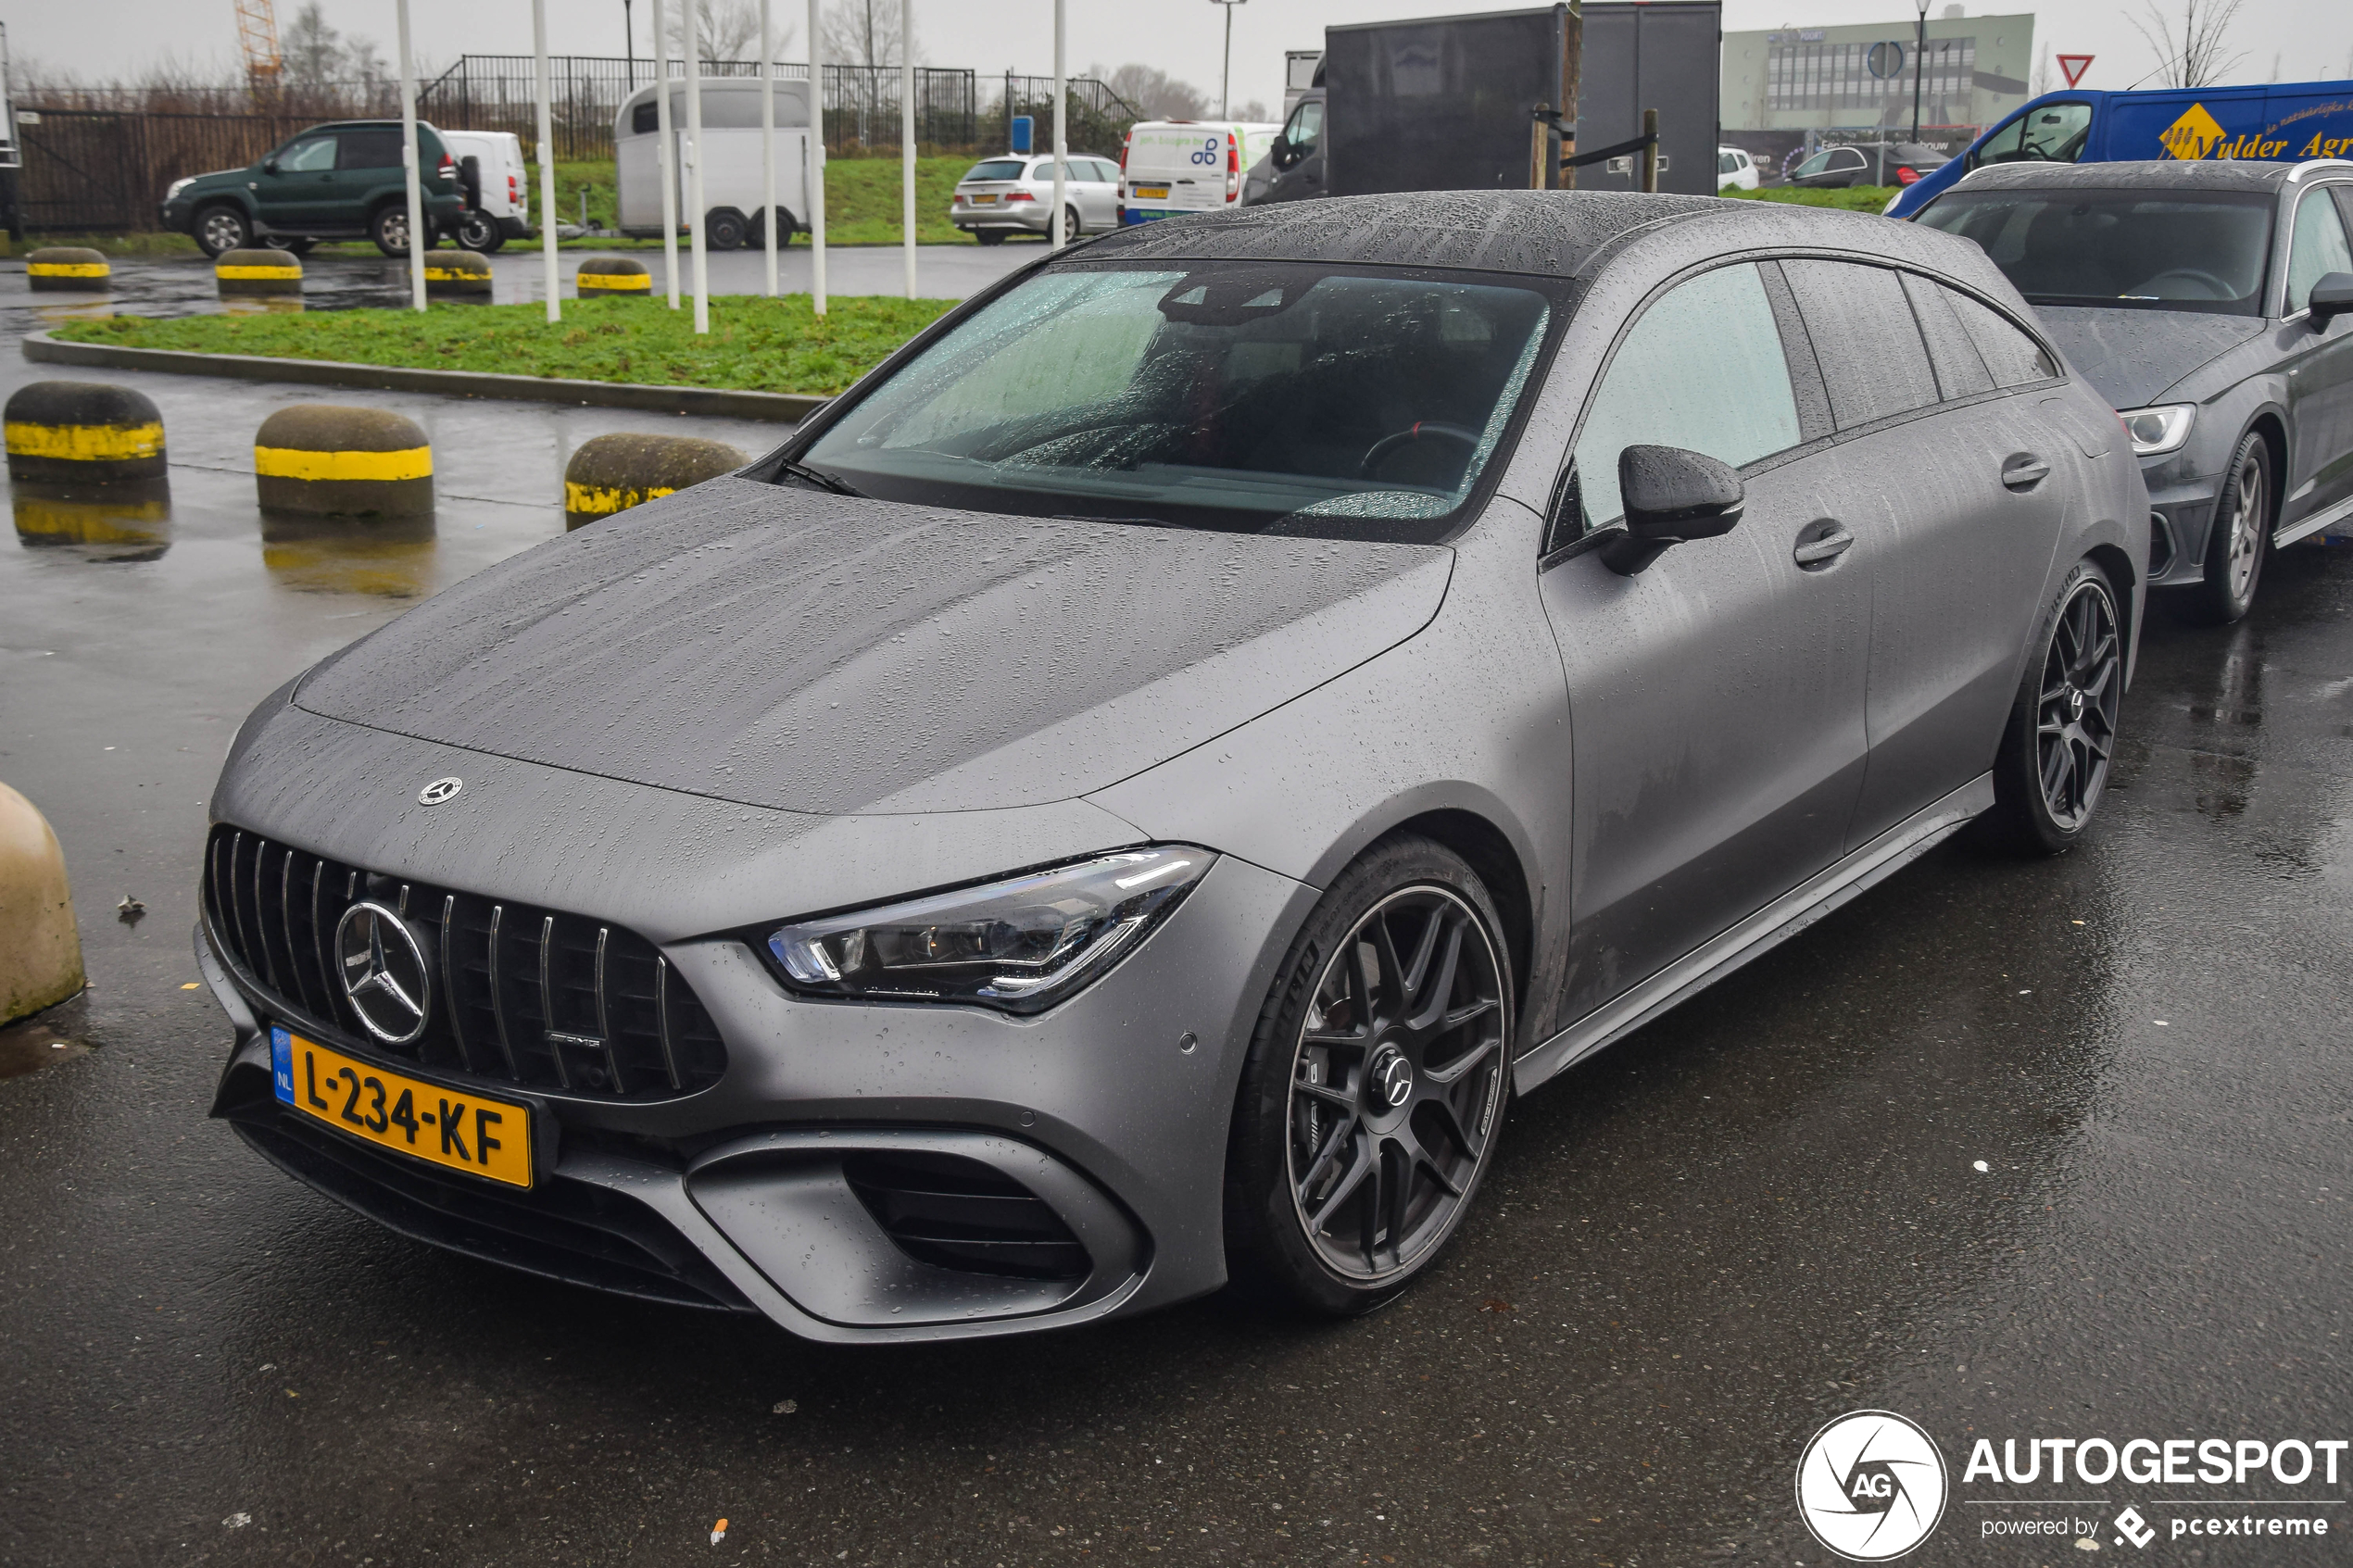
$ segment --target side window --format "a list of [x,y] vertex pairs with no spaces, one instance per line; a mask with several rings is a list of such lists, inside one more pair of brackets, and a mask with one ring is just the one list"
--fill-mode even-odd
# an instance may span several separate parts
[[659,130],[659,105],[651,100],[635,106],[632,110],[631,132],[635,134],[651,134]]
[[2000,314],[1966,295],[1947,290],[1947,298],[1998,387],[2016,387],[2058,377],[2058,366],[2037,342]]
[[1998,132],[1968,157],[1970,169],[1983,164],[2027,161],[2074,163],[2081,157],[2088,134],[2092,110],[2086,104],[2058,103],[2033,108]]
[[1299,104],[1283,133],[1292,151],[1293,161],[1298,161],[1314,151],[1319,137],[1323,112],[1323,101],[1311,99]]
[[1915,274],[1903,274],[1900,279],[1927,344],[1942,396],[1948,401],[1992,391],[1995,383],[1948,300],[1948,292],[1940,285]]
[[1897,274],[1889,269],[1855,263],[1806,259],[1782,261],[1782,270],[1807,325],[1838,429],[1844,430],[1933,405],[1940,397],[1928,355]]
[[309,139],[298,142],[279,157],[279,165],[281,172],[311,172],[330,170],[335,167],[336,143],[333,136]]
[[396,169],[401,166],[401,136],[398,131],[346,132],[340,138],[341,152],[336,167],[345,169]]
[[2353,272],[2353,247],[2348,246],[2345,226],[2325,187],[2305,192],[2299,202],[2294,220],[2284,314],[2291,317],[2308,308],[2311,289],[2321,279],[2334,272]]
[[1799,444],[1799,420],[1781,339],[1755,265],[1743,263],[1710,271],[1680,285],[1651,305],[1622,341],[1589,408],[1576,445],[1575,461],[1586,532],[1623,516],[1617,476],[1618,453],[1629,444],[1667,445],[1698,451],[1737,467]]

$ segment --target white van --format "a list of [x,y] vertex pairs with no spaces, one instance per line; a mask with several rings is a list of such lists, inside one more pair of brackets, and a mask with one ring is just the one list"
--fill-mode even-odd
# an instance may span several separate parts
[[485,254],[497,252],[508,240],[533,237],[528,219],[528,180],[522,146],[515,132],[443,131],[438,132],[450,157],[458,161],[459,188],[467,198],[467,210],[455,227],[454,236],[462,247]]
[[[703,125],[704,238],[709,249],[724,250],[765,245],[761,217],[764,200],[761,132],[761,82],[756,78],[702,78],[699,87]],[[662,225],[656,87],[650,83],[624,100],[616,118],[618,225],[623,234],[639,237],[659,235]],[[809,151],[807,83],[779,81],[773,83],[779,245],[806,225]],[[690,232],[697,217],[686,210],[691,190],[686,157],[687,126],[685,82],[669,82],[671,125],[676,145],[680,232]]]
[[1244,171],[1266,153],[1281,126],[1276,123],[1176,120],[1138,122],[1128,132],[1123,148],[1120,223],[1128,225],[1184,213],[1217,210],[1240,202]]

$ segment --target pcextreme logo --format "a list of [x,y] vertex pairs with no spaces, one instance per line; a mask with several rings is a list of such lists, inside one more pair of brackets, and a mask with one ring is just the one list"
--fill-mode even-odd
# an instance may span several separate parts
[[1885,1411],[1858,1411],[1836,1418],[1814,1435],[1800,1458],[1795,1484],[1799,1512],[1809,1531],[1832,1553],[1853,1562],[1880,1562],[1901,1557],[1920,1544],[1935,1528],[1944,1512],[1949,1487],[1944,1457],[1923,1429],[1906,1418]]

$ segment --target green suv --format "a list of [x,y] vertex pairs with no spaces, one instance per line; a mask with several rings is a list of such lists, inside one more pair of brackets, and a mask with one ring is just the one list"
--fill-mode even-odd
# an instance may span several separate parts
[[[356,120],[323,124],[305,130],[251,167],[179,179],[167,191],[161,210],[164,228],[191,234],[208,257],[261,243],[301,255],[319,240],[369,238],[387,256],[406,256],[409,238],[399,120]],[[457,224],[466,208],[457,168],[434,128],[421,121],[417,130],[428,249]]]

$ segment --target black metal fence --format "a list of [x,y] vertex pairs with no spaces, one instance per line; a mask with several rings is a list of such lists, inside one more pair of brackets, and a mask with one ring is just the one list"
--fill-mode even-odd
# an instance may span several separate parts
[[183,176],[251,164],[316,119],[309,115],[163,113],[48,108],[18,115],[24,165],[18,178],[18,198],[22,225],[26,230],[104,232],[152,230],[159,226],[159,203],[170,182]]
[[[613,157],[613,122],[626,96],[655,80],[654,61],[623,57],[564,56],[551,57],[551,131],[559,161],[587,161]],[[420,92],[420,115],[440,127],[516,132],[529,149],[535,142],[535,89],[532,56],[468,55]],[[899,67],[825,66],[825,132],[829,148],[895,147],[900,144],[901,76]],[[914,76],[917,140],[923,144],[967,147],[974,144],[980,122],[975,75],[971,69],[917,67]],[[758,61],[706,60],[700,63],[705,76],[758,76]],[[779,80],[806,82],[807,65],[778,62],[774,72]],[[684,78],[684,62],[671,61],[671,76]]]

